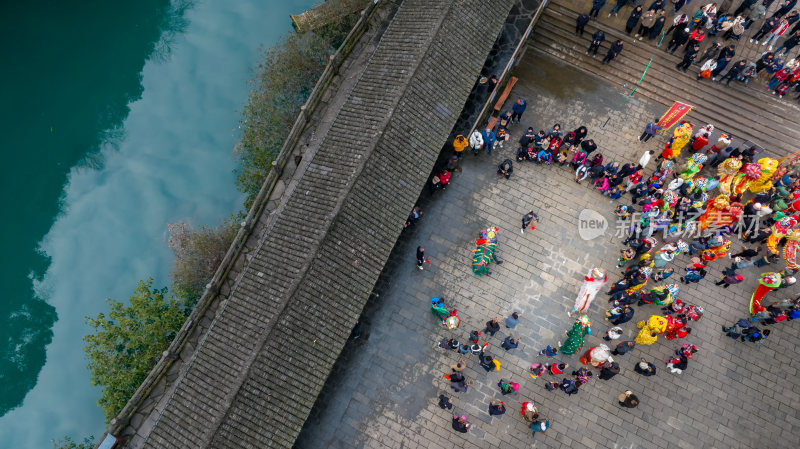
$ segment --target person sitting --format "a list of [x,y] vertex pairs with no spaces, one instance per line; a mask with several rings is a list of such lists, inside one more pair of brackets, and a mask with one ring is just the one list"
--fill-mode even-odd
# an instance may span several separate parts
[[507,179],[509,179],[513,171],[513,165],[511,159],[505,159],[498,167],[497,173],[503,175]]

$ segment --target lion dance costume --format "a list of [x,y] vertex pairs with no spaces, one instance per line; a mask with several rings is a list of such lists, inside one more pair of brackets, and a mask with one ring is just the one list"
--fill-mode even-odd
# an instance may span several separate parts
[[573,308],[573,312],[579,313],[583,313],[587,312],[589,307],[599,291],[607,281],[607,275],[601,268],[594,268],[585,276],[584,281]]
[[586,336],[591,334],[591,329],[590,327],[591,323],[587,315],[583,315],[578,319],[576,320],[571,329],[567,333],[568,337],[559,349],[564,354],[571,355],[579,351],[582,347]]
[[765,273],[762,273],[759,281],[759,285],[754,292],[751,298],[750,307],[750,313],[754,315],[767,309],[760,305],[765,295],[776,288],[780,286],[782,279],[781,275],[776,272],[769,272]]
[[496,260],[495,254],[497,242],[497,233],[499,229],[495,227],[492,227],[480,232],[478,239],[476,239],[476,249],[473,251],[472,264],[473,273],[481,276],[489,272],[489,266],[491,262]]
[[667,320],[663,316],[653,315],[648,320],[637,323],[637,327],[641,329],[635,340],[635,344],[645,345],[649,345],[657,341],[657,334],[661,334],[666,330],[667,324]]

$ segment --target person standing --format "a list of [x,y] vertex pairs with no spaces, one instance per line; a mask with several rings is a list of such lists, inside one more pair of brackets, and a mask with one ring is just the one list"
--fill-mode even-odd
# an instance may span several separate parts
[[496,332],[500,330],[499,322],[497,317],[494,317],[494,318],[486,322],[486,326],[484,330],[483,329],[483,333],[488,333],[492,336],[494,336]]
[[538,223],[539,219],[538,215],[533,212],[535,211],[531,211],[527,214],[523,215],[522,220],[522,224],[521,233],[524,234],[525,229],[529,227],[532,221],[534,225],[530,228],[534,229],[536,224]]
[[670,54],[674,54],[674,53],[679,47],[687,42],[691,33],[690,29],[687,27],[679,27],[673,31],[671,39],[666,49]]
[[591,54],[596,57],[599,47],[605,39],[605,33],[601,30],[597,30],[592,37],[592,41],[586,53],[587,54]]
[[645,13],[641,16],[641,20],[640,25],[638,32],[634,36],[634,38],[643,38],[649,35],[657,19],[656,11],[650,9]]
[[630,35],[630,34],[633,29],[638,23],[642,15],[642,6],[636,6],[632,11],[629,17],[626,22],[625,28],[626,34]]
[[[766,1],[759,1],[755,0],[758,2],[752,6],[746,17],[745,23],[744,25],[745,29],[749,29],[750,25],[756,21],[762,19],[766,14]],[[752,38],[750,42],[753,42]],[[738,15],[738,13],[734,15]]]
[[734,79],[743,71],[747,64],[746,60],[742,59],[734,64],[722,78],[718,81],[720,84],[727,79],[726,86],[729,86],[730,81]]
[[602,9],[606,2],[606,0],[592,0],[592,7],[589,14],[590,17],[596,19],[601,9]]
[[519,123],[522,116],[525,111],[527,104],[526,100],[520,97],[512,106],[512,113],[510,119],[511,122]]
[[514,328],[518,325],[519,321],[519,313],[517,312],[513,312],[510,316],[506,318],[505,323],[507,328],[513,329]]
[[484,142],[483,141],[483,137],[480,131],[476,129],[471,135],[469,141],[470,146],[472,149],[475,155],[477,155],[479,151],[483,146]]
[[737,284],[742,282],[745,279],[740,275],[735,274],[735,270],[726,270],[729,274],[724,275],[721,280],[714,284],[718,286],[721,285],[725,288],[727,288],[731,285]]
[[634,408],[639,405],[639,400],[637,396],[633,394],[631,390],[628,390],[618,396],[619,405],[626,408]]
[[620,369],[619,364],[613,361],[608,361],[603,364],[598,378],[602,380],[609,380],[616,375],[620,373]]
[[417,266],[419,270],[423,270],[423,265],[425,261],[425,256],[424,249],[422,246],[418,246],[416,253]]
[[798,30],[785,40],[781,46],[773,53],[777,56],[781,56],[785,52],[791,51],[795,47],[800,43],[800,30]]
[[576,19],[576,24],[575,35],[581,37],[583,36],[585,26],[587,25],[590,20],[589,14],[584,13],[579,15]]
[[601,63],[605,64],[609,63],[620,54],[623,49],[624,45],[622,40],[618,40],[613,44],[612,44],[606,56]]
[[780,22],[777,18],[772,17],[766,20],[762,25],[758,32],[756,32],[750,40],[751,44],[752,43],[758,44],[760,39],[768,34],[772,30],[778,26]]
[[495,399],[490,402],[489,409],[489,414],[490,416],[494,415],[498,416],[503,415],[506,411],[505,407],[504,402]]
[[501,347],[507,351],[518,348],[520,341],[521,343],[521,338],[514,339],[512,335],[510,335],[506,337],[501,345]]
[[492,129],[487,127],[482,134],[483,142],[486,147],[488,154],[491,155],[492,150],[493,146],[497,139]]
[[697,56],[699,52],[700,48],[699,44],[694,44],[692,47],[688,48],[684,54],[683,58],[681,62],[675,66],[676,70],[682,71],[686,73],[688,69],[693,63]]
[[631,1],[629,0],[617,0],[615,5],[610,11],[608,15],[608,17],[614,16],[618,15],[619,10],[628,3]]
[[652,40],[659,36],[660,32],[661,33],[666,22],[665,12],[662,8],[657,15],[655,23],[651,28],[648,36],[642,36],[649,38],[647,39]]
[[462,135],[460,134],[456,136],[453,142],[454,151],[459,160],[462,157],[464,149],[469,145],[469,141]]
[[617,355],[622,355],[627,353],[631,351],[635,346],[635,341],[624,341],[619,343],[612,352],[612,354]]
[[716,61],[716,66],[711,72],[711,81],[715,81],[717,76],[727,67],[731,60],[731,56],[726,56],[723,58],[721,58]]
[[789,25],[787,19],[781,19],[777,26],[773,28],[767,38],[763,41],[762,46],[767,45],[767,43],[770,43],[769,50],[772,51],[774,45],[778,38],[782,36],[786,31]]

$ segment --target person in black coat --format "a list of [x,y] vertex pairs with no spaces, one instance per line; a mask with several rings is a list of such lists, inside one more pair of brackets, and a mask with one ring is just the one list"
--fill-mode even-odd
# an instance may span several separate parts
[[660,32],[661,33],[666,22],[666,18],[663,11],[661,9],[660,16],[656,21],[651,30],[648,37],[649,40],[652,40],[659,36]]
[[576,19],[576,26],[575,35],[582,37],[584,32],[584,28],[590,20],[590,16],[584,13],[579,15]]
[[684,55],[682,61],[676,65],[676,70],[687,72],[688,68],[692,65],[696,58],[700,48],[699,44],[694,44]]
[[452,428],[458,432],[463,433],[467,433],[471,425],[467,421],[465,416],[459,417],[454,413],[452,423]]
[[637,363],[633,370],[641,375],[646,376],[651,376],[656,375],[656,368],[653,364],[648,362],[643,358],[642,358],[640,363]]
[[591,139],[587,139],[589,140],[583,140],[580,145],[582,149],[587,153],[587,159],[590,154],[598,148],[594,141]]
[[642,6],[636,6],[632,11],[629,17],[626,22],[625,28],[626,34],[630,35],[630,34],[633,29],[638,23],[642,14]]
[[609,48],[605,58],[603,58],[603,64],[607,64],[622,53],[622,49],[623,45],[622,43],[622,39],[621,39],[611,44],[611,48]]
[[599,379],[604,380],[608,380],[610,379],[620,372],[620,368],[618,363],[614,362],[606,362],[603,366],[598,377]]
[[596,56],[599,48],[602,43],[605,39],[605,33],[601,30],[599,30],[594,33],[592,37],[592,41],[586,53],[591,54]]
[[670,54],[674,54],[675,51],[682,45],[686,43],[689,39],[691,31],[688,27],[678,27],[673,32],[672,37],[666,49]]

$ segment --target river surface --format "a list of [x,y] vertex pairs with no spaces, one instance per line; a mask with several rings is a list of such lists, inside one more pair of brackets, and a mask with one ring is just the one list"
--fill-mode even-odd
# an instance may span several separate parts
[[105,299],[127,300],[139,280],[154,277],[156,287],[167,285],[172,256],[166,245],[168,223],[184,220],[196,225],[214,224],[240,207],[242,197],[236,192],[232,151],[238,136],[238,122],[260,46],[276,43],[291,27],[288,15],[308,9],[316,0],[139,0],[132,2],[41,0],[0,3],[0,34],[4,69],[0,71],[0,128],[3,162],[0,184],[4,213],[0,225],[2,238],[0,320],[0,448],[50,448],[52,439],[103,434],[103,413],[95,404],[100,391],[90,385],[81,337],[89,331],[84,318],[107,310]]

